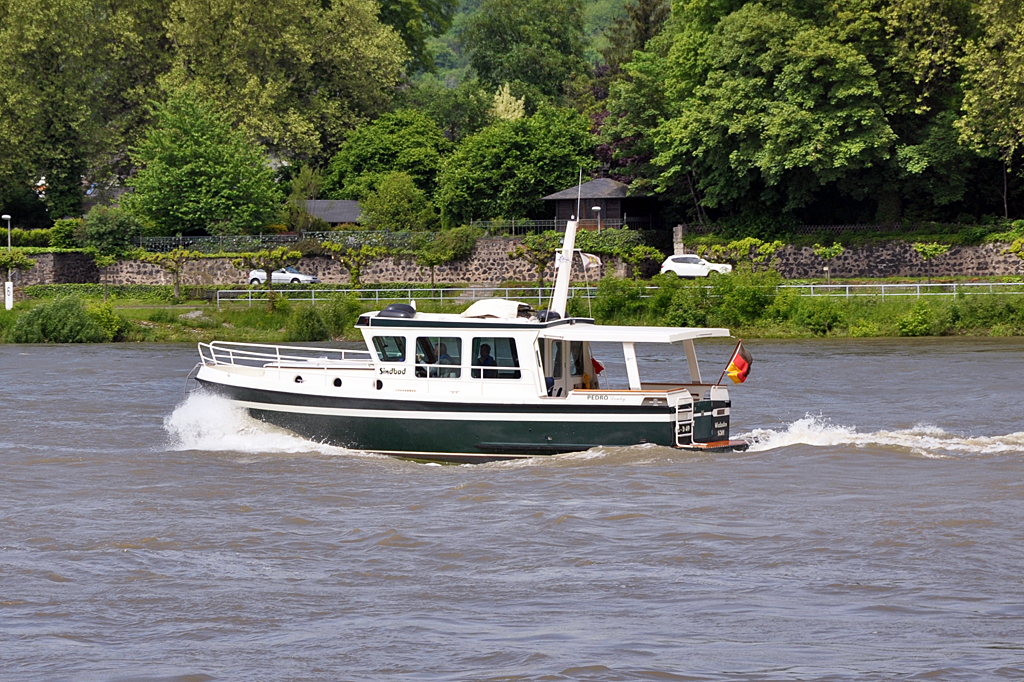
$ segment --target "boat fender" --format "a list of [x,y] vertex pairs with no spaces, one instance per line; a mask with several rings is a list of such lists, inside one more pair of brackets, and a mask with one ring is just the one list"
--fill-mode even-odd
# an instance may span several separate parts
[[538,321],[543,322],[555,321],[556,320],[561,319],[561,315],[557,312],[548,310],[544,310],[537,313],[537,317]]
[[376,316],[383,318],[393,318],[410,319],[416,316],[416,310],[412,305],[401,303],[389,304]]

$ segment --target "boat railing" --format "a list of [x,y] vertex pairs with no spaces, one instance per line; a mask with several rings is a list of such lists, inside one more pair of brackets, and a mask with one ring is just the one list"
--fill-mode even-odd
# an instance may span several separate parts
[[325,349],[326,348],[213,341],[209,343],[199,343],[198,345],[203,364],[209,366],[226,365],[235,366],[268,367],[298,366],[306,368],[359,367],[372,364],[372,357],[369,351],[359,350]]

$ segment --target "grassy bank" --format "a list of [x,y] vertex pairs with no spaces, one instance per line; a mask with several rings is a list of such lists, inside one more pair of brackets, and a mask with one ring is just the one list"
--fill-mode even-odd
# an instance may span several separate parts
[[[571,315],[592,316],[605,324],[712,327],[726,327],[743,338],[802,338],[820,336],[846,336],[855,337],[953,335],[1003,336],[1024,335],[1024,295],[1000,294],[960,294],[954,296],[904,297],[803,297],[796,291],[775,289],[781,280],[776,273],[739,272],[707,281],[688,281],[660,275],[649,282],[606,278],[598,284],[596,299],[573,298],[568,305]],[[261,301],[248,308],[244,303],[225,304],[220,311],[199,288],[191,292],[198,297],[175,302],[169,297],[169,287],[108,287],[106,303],[101,285],[54,285],[32,290],[35,299],[19,302],[13,311],[0,313],[0,340],[7,342],[190,342],[214,340],[249,342],[290,342],[359,339],[353,326],[360,313],[380,307],[371,301],[362,302],[352,295],[339,294],[313,306],[277,298],[270,306]],[[420,300],[417,307],[424,312],[461,312],[468,304],[456,305]]]

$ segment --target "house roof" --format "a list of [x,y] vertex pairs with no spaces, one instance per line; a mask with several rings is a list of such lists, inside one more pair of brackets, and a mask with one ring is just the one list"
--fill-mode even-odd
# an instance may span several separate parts
[[331,224],[346,223],[359,223],[361,218],[361,208],[358,201],[350,200],[306,200],[306,212]]
[[559,192],[543,197],[543,200],[575,200],[578,196],[582,199],[602,199],[623,198],[627,196],[628,185],[606,178],[599,178],[578,186],[574,186]]

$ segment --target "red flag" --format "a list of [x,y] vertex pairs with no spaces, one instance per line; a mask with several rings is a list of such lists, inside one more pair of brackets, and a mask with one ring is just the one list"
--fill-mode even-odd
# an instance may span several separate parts
[[595,375],[599,374],[604,371],[605,367],[594,358],[592,356],[591,360],[595,373]]
[[737,346],[736,350],[726,370],[726,372],[735,385],[744,382],[748,375],[752,361],[752,357],[742,345],[742,341],[740,341]]

